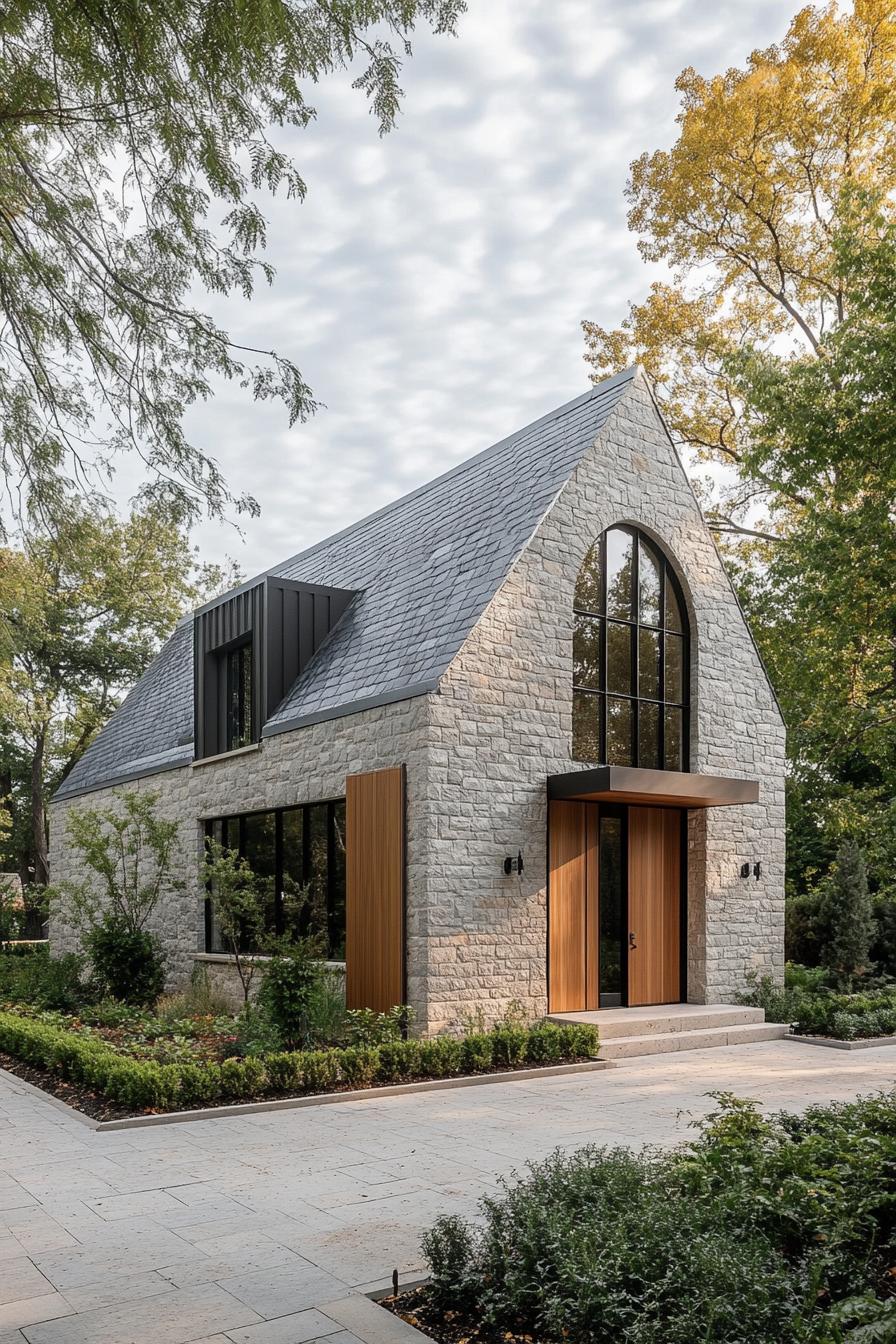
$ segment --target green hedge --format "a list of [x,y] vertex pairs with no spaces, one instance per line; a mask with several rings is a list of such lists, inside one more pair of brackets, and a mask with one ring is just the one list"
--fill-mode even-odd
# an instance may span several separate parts
[[273,1053],[263,1057],[231,1058],[219,1064],[166,1064],[130,1059],[91,1037],[0,1011],[0,1050],[22,1061],[46,1069],[59,1077],[88,1085],[116,1104],[137,1109],[170,1110],[253,1099],[283,1092],[327,1092],[343,1084],[354,1088],[425,1078],[445,1078],[515,1065],[572,1062],[596,1057],[599,1046],[598,1032],[594,1026],[541,1024],[529,1029],[505,1026],[459,1039],[445,1036],[424,1040],[404,1040],[368,1047]]

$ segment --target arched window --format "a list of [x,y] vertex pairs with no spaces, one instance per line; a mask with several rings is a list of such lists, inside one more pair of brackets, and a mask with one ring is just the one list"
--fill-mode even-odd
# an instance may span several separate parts
[[685,606],[677,577],[659,549],[635,528],[618,526],[608,529],[589,550],[576,582],[573,660],[573,758],[584,761],[682,771],[688,769],[689,639]]

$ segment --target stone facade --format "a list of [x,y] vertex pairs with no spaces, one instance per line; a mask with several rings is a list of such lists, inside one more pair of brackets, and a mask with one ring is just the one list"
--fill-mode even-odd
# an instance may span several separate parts
[[[638,377],[559,493],[433,694],[327,721],[263,740],[258,751],[141,779],[134,787],[160,792],[162,811],[182,822],[184,893],[161,910],[158,923],[175,981],[186,977],[201,943],[202,921],[198,874],[203,818],[343,795],[346,774],[406,763],[408,799],[407,900],[408,997],[423,1031],[438,1031],[473,1013],[493,1019],[515,1000],[533,1017],[546,1011],[546,776],[577,768],[571,758],[573,593],[576,577],[591,543],[612,524],[629,523],[648,533],[673,561],[683,586],[691,627],[691,770],[760,779],[760,801],[754,805],[691,812],[688,848],[688,999],[711,1003],[731,1000],[750,970],[781,977],[784,953],[784,728],[768,681],[697,503],[642,376]],[[53,806],[53,876],[72,875],[63,821],[66,808],[104,803],[113,791],[101,790]],[[503,875],[504,855],[524,854],[523,875]],[[59,948],[71,945],[72,932],[57,923],[52,937]],[[761,879],[739,877],[743,862],[761,863]]]

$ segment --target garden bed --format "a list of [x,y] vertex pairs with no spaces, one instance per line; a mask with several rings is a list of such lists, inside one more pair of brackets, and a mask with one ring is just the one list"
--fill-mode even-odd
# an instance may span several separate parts
[[198,1031],[193,1041],[199,1053],[170,1062],[130,1054],[120,1038],[113,1042],[76,1019],[81,1029],[58,1025],[58,1014],[29,1015],[0,1010],[0,1062],[12,1072],[99,1121],[214,1108],[241,1103],[326,1095],[419,1082],[503,1074],[592,1060],[598,1053],[598,1033],[590,1026],[541,1023],[529,1028],[502,1026],[457,1037],[443,1036],[425,1040],[394,1040],[375,1045],[300,1051],[285,1051],[216,1060],[210,1052],[209,1034]]
[[891,1095],[764,1119],[752,1103],[720,1095],[721,1109],[702,1123],[702,1137],[674,1151],[585,1148],[576,1153],[557,1152],[480,1203],[479,1218],[441,1217],[422,1240],[430,1277],[424,1284],[378,1300],[381,1306],[440,1344],[692,1344],[697,1339],[723,1344],[866,1344],[896,1338],[895,1254],[893,1246],[892,1174],[896,1152],[896,1099]]

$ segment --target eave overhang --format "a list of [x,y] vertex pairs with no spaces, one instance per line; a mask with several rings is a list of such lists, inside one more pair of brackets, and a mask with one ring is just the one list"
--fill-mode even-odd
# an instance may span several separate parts
[[553,800],[572,800],[661,805],[694,808],[737,805],[758,802],[759,780],[611,765],[597,767],[547,777],[548,797]]

